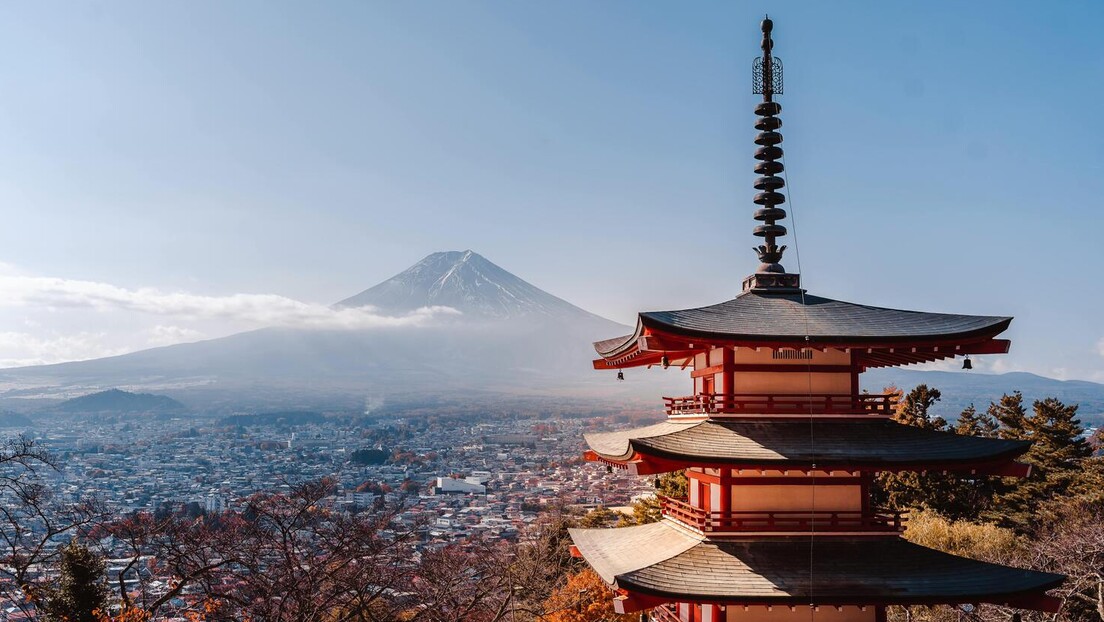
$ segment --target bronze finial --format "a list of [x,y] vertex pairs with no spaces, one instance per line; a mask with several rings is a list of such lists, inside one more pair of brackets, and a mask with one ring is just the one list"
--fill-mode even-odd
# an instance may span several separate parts
[[[764,239],[765,243],[755,249],[761,262],[755,273],[763,278],[752,277],[753,283],[745,283],[745,287],[757,289],[774,287],[797,288],[797,275],[787,275],[785,269],[780,263],[786,246],[776,244],[777,238],[787,234],[786,227],[776,223],[786,217],[786,211],[778,206],[785,202],[785,197],[780,191],[785,185],[785,180],[777,175],[785,169],[781,161],[784,150],[779,146],[783,139],[778,130],[783,126],[780,118],[781,106],[773,100],[774,95],[782,93],[782,64],[779,58],[773,56],[772,21],[766,16],[761,25],[763,36],[761,45],[762,56],[755,59],[753,66],[753,93],[763,94],[763,101],[755,107],[755,112],[758,117],[754,127],[761,132],[756,136],[755,143],[758,147],[753,157],[759,161],[753,170],[760,176],[753,185],[759,191],[754,198],[754,202],[761,207],[754,212],[754,219],[763,223],[754,227],[753,234]],[[767,275],[780,275],[774,278],[767,278]]]

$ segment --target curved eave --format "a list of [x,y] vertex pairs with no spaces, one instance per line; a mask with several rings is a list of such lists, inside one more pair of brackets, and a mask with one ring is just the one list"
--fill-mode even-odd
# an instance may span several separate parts
[[[976,329],[925,334],[878,335],[818,333],[811,327],[810,342],[837,347],[865,347],[873,345],[914,345],[935,342],[969,342],[987,339],[1004,332],[1014,318],[1010,317],[992,317],[992,323]],[[642,329],[664,334],[708,342],[731,343],[738,345],[773,344],[797,344],[806,345],[805,335],[762,333],[735,333],[698,330],[667,323],[643,313],[637,318]]]
[[[1014,568],[963,558],[916,545],[896,537],[752,537],[722,540],[700,539],[685,533],[667,520],[649,525],[611,529],[574,529],[569,531],[576,550],[605,581],[638,606],[621,608],[629,611],[671,601],[779,605],[857,605],[990,603],[1046,610],[1054,604],[1044,593],[1065,581],[1061,575]],[[709,569],[706,573],[689,569]]]
[[590,449],[586,458],[629,469],[638,474],[661,473],[688,467],[719,466],[766,470],[916,471],[950,471],[1013,476],[1027,476],[1027,467],[1013,462],[1030,448],[1030,442],[965,436],[916,428],[886,420],[810,421],[793,420],[771,421],[766,417],[758,421],[728,421],[710,420],[688,423],[666,422],[631,430],[583,435]]
[[710,347],[805,347],[867,350],[859,363],[866,368],[934,361],[965,354],[1007,353],[1009,342],[993,338],[1006,330],[1013,318],[1005,316],[977,316],[919,312],[861,305],[817,297],[744,295],[730,301],[703,308],[639,313],[633,334],[595,342],[594,347],[600,358],[593,362],[596,369],[606,369],[657,364],[665,354],[671,362]]

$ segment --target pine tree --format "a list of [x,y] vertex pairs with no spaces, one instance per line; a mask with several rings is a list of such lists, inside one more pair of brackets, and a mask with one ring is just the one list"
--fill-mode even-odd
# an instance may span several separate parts
[[990,403],[988,414],[997,421],[1000,427],[998,434],[1000,438],[1015,440],[1030,440],[1028,417],[1023,405],[1023,395],[1017,390],[1012,395],[1004,394],[996,403]]
[[106,610],[108,591],[105,580],[105,560],[74,540],[60,549],[58,584],[48,592],[41,606],[44,621],[52,622],[97,622]]
[[[902,511],[926,507],[941,512],[945,511],[949,501],[945,498],[949,492],[947,476],[933,473],[925,474],[907,471],[898,473],[880,473],[875,481],[874,499],[876,503],[894,510]],[[909,391],[898,403],[893,419],[900,423],[928,430],[943,430],[948,426],[942,417],[932,417],[930,410],[941,398],[940,390],[922,384]]]
[[933,418],[930,412],[935,403],[941,400],[941,392],[937,389],[929,387],[925,384],[920,384],[903,397],[898,405],[894,416],[895,420],[901,423],[925,429],[942,430],[948,426],[946,420],[937,416]]
[[971,404],[960,414],[954,428],[956,434],[968,436],[975,436],[991,438],[997,436],[1001,425],[991,412],[981,413]]
[[[1088,460],[1093,452],[1083,436],[1084,431],[1076,417],[1077,405],[1066,405],[1054,398],[1034,401],[1032,415],[1023,414],[1021,396],[1017,393],[1011,398],[1004,395],[998,417],[1002,423],[1001,437],[1032,440],[1032,446],[1021,460],[1032,466],[1030,476],[1020,480],[1005,480],[995,500],[992,520],[1025,534],[1034,529],[1040,519],[1048,515],[1053,505],[1076,493],[1097,469],[1086,469],[1094,464]],[[1007,397],[1010,408],[1004,408]]]

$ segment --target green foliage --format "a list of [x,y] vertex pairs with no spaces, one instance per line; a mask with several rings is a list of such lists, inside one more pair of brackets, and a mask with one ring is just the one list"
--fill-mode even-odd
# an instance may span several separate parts
[[662,474],[657,479],[657,494],[666,497],[680,499],[688,497],[688,484],[685,470],[679,470]]
[[975,436],[991,438],[996,437],[1000,428],[1000,422],[989,412],[979,413],[972,404],[963,410],[953,428],[956,434],[968,436]]
[[350,453],[350,461],[358,464],[367,465],[380,465],[385,463],[391,454],[383,449],[358,449]]
[[[953,476],[936,473],[901,472],[897,473],[881,473],[877,476],[872,494],[876,503],[895,510],[903,511],[918,508],[929,508],[949,516],[961,515],[961,508],[967,503],[963,496],[966,490],[958,485]],[[930,410],[941,398],[941,392],[922,383],[905,395],[898,405],[894,418],[898,422],[927,430],[946,431],[948,427],[947,422],[941,417],[932,417]]]
[[1040,519],[1052,511],[1050,506],[1078,491],[1091,492],[1090,480],[1100,480],[1100,470],[1094,461],[1088,460],[1093,452],[1083,436],[1084,431],[1076,417],[1077,405],[1068,406],[1053,397],[1034,402],[1031,416],[1023,413],[1021,396],[1017,394],[1007,401],[1013,407],[1000,411],[1010,423],[1009,429],[1002,428],[1001,436],[1033,441],[1032,447],[1021,459],[1032,466],[1031,474],[1022,480],[1005,479],[997,493],[987,518],[1024,534],[1034,529]]
[[1023,405],[1023,395],[1017,391],[1010,395],[1005,394],[996,402],[989,405],[988,414],[998,421],[999,427],[998,437],[1006,439],[1024,440],[1029,438],[1027,414]]
[[1053,512],[1054,505],[1072,498],[1104,502],[1104,459],[1092,459],[1092,448],[1083,437],[1084,430],[1076,416],[1077,405],[1068,406],[1053,397],[1034,402],[1032,412],[1028,413],[1019,392],[1003,396],[983,413],[971,406],[965,409],[952,427],[929,411],[942,397],[937,389],[919,385],[902,398],[894,418],[899,422],[924,429],[974,436],[1032,441],[1031,449],[1020,459],[1033,467],[1030,476],[1024,479],[935,473],[883,473],[878,476],[873,494],[875,503],[897,510],[925,509],[951,520],[988,521],[1019,534],[1030,533]]
[[73,541],[61,548],[58,568],[59,576],[56,586],[49,589],[40,605],[44,620],[51,622],[98,622],[100,614],[106,610],[108,591],[105,580],[105,563],[102,557],[98,556],[85,546]]
[[901,423],[925,429],[942,430],[947,428],[947,422],[941,417],[932,417],[930,411],[933,405],[941,399],[941,393],[938,389],[930,388],[925,384],[920,384],[907,394],[898,405],[894,419]]
[[614,526],[621,521],[624,515],[603,506],[598,506],[581,518],[578,523],[580,527],[589,528],[602,528]]
[[660,502],[658,498],[654,496],[651,496],[640,499],[632,504],[633,509],[632,524],[640,525],[658,522],[662,518]]

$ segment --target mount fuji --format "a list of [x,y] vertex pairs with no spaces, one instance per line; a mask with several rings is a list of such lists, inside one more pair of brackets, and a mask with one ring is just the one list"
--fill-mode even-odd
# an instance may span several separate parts
[[64,398],[110,388],[165,394],[190,404],[214,407],[349,404],[396,397],[424,399],[463,395],[570,395],[609,394],[611,375],[592,371],[593,341],[631,332],[630,328],[592,314],[523,280],[471,250],[433,253],[400,274],[333,305],[336,310],[363,308],[385,315],[402,315],[428,307],[449,307],[455,311],[430,324],[366,328],[266,328],[209,340],[150,349],[119,356],[61,364],[0,370],[0,401],[7,402],[34,397]]
[[453,308],[470,317],[509,319],[528,318],[539,322],[543,318],[555,320],[572,319],[602,319],[530,284],[470,250],[433,253],[401,273],[371,288],[337,303],[335,307],[371,307],[387,313],[406,313],[425,307],[443,306]]

